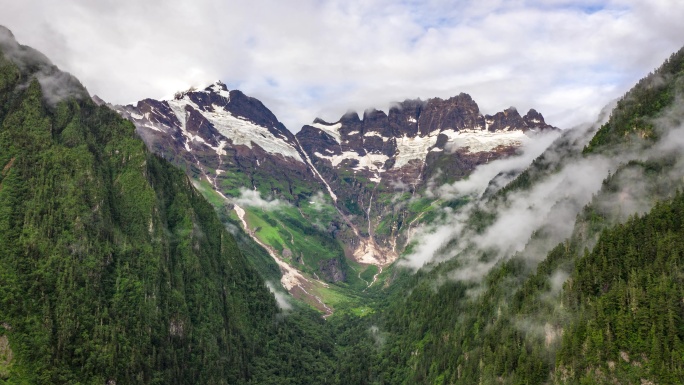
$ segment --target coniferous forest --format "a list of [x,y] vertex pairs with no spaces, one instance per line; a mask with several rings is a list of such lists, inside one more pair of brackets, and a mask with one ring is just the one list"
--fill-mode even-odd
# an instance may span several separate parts
[[[251,261],[208,203],[183,172],[147,150],[132,124],[107,107],[96,105],[76,79],[59,71],[44,56],[26,46],[0,45],[0,230],[0,384],[548,384],[680,384],[684,382],[684,200],[681,178],[671,178],[681,166],[680,152],[654,151],[643,159],[624,162],[604,180],[601,189],[577,217],[571,236],[558,244],[538,263],[530,263],[525,250],[498,261],[480,282],[443,279],[461,263],[456,257],[414,272],[396,268],[392,284],[369,296],[374,312],[363,316],[343,311],[325,320],[303,303],[283,312]],[[679,51],[620,100],[607,123],[600,127],[579,157],[618,153],[628,145],[650,146],[666,134],[652,122],[663,113],[681,108],[684,77],[684,51]],[[646,186],[649,211],[623,216],[619,209],[607,210],[603,202],[620,192],[620,178],[638,170]],[[542,156],[510,184],[487,199],[505,203],[509,192],[528,189],[539,179],[556,171]],[[487,226],[492,217],[485,213],[470,220],[474,232]]]
[[131,124],[106,107],[99,107],[79,93],[86,92],[75,79],[66,78],[78,94],[52,105],[44,93],[35,74],[59,75],[59,71],[26,47],[22,50],[27,59],[18,65],[4,57],[0,58],[0,161],[3,165],[0,180],[0,377],[2,383],[69,384],[121,383],[158,384],[204,383],[226,384],[255,382],[272,383],[327,382],[334,353],[328,338],[319,335],[323,322],[312,310],[286,318],[278,317],[275,301],[256,271],[248,264],[210,206],[181,171],[147,151]]

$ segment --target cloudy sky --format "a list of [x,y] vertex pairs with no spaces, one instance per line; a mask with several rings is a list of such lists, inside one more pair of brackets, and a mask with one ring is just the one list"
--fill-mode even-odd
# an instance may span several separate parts
[[514,105],[524,114],[530,107],[541,111],[550,123],[563,127],[594,119],[601,107],[624,92],[684,44],[684,1],[676,0],[321,0],[260,0],[242,1],[202,0],[0,0],[0,23],[11,29],[22,44],[30,45],[48,55],[59,67],[76,75],[92,93],[116,104],[132,103],[145,97],[162,98],[193,86],[199,86],[220,79],[232,89],[238,89],[263,101],[293,132],[318,116],[333,122],[348,110],[362,111],[371,107],[387,110],[390,102],[413,98],[448,97],[463,92],[471,94],[484,113],[493,113]]

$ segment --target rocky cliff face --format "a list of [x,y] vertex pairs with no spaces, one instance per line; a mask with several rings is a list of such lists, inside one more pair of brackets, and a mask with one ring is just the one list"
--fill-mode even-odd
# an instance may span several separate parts
[[523,117],[513,107],[492,115],[481,115],[478,106],[468,94],[461,94],[446,100],[436,98],[426,101],[408,100],[391,107],[388,113],[376,110],[367,111],[361,119],[356,113],[346,114],[336,122],[330,123],[317,119],[311,124],[304,126],[296,137],[316,168],[338,197],[340,209],[352,219],[362,238],[366,238],[374,245],[362,253],[358,248],[354,254],[357,260],[375,261],[382,264],[392,261],[401,250],[397,248],[397,238],[402,232],[401,213],[397,216],[398,222],[391,226],[382,234],[374,231],[388,215],[397,215],[395,205],[385,199],[387,195],[402,192],[414,193],[425,188],[429,181],[439,185],[467,177],[478,165],[515,153],[521,145],[536,133],[556,129],[545,123],[542,115],[532,109]]
[[[335,232],[346,226],[335,216],[326,230],[319,230],[314,226],[324,227],[320,224],[310,225],[301,207],[327,190],[294,137],[261,102],[236,90],[230,91],[219,81],[203,89],[194,89],[178,93],[170,100],[145,99],[134,105],[112,107],[135,124],[137,132],[151,150],[185,170],[200,190],[214,194],[210,199],[215,205],[234,210],[247,233],[272,256],[282,273],[281,284],[293,294],[326,312],[330,311],[315,294],[316,288],[321,285],[314,277],[322,277],[331,283],[346,279],[339,261],[344,260],[342,251],[313,256],[305,255],[319,239],[328,240],[334,245]],[[294,212],[295,218],[284,219],[276,207],[297,208]],[[309,243],[302,248],[295,244],[304,239]]]
[[295,138],[261,102],[238,91],[228,91],[224,84],[218,82],[202,90],[191,90],[176,94],[174,99],[163,101],[148,99],[139,102],[134,106],[116,106],[117,111],[136,125],[137,131],[149,147],[158,154],[185,168],[190,176],[210,182],[216,191],[228,196],[240,196],[240,187],[259,190],[263,195],[284,196],[295,202],[307,193],[320,188],[320,183],[312,172]]
[[[365,112],[362,120],[356,113],[347,114],[334,124],[317,119],[310,125],[305,125],[296,136],[303,149],[310,157],[315,165],[326,169],[326,176],[333,180],[339,179],[334,175],[350,171],[375,183],[403,183],[416,187],[428,180],[422,171],[439,161],[444,155],[455,160],[458,166],[442,169],[456,179],[465,175],[481,162],[482,155],[486,153],[486,159],[492,159],[505,154],[518,147],[533,133],[553,129],[537,111],[531,110],[523,117],[513,107],[493,115],[482,115],[477,105],[468,94],[461,94],[446,100],[435,98],[424,102],[419,100],[407,100],[391,108],[388,114],[382,111],[373,110]],[[464,158],[460,163],[456,158]]]

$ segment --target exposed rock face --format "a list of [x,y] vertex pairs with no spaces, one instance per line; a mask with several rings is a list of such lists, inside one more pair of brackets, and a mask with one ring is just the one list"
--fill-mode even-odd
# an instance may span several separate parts
[[553,130],[553,127],[545,123],[543,116],[540,113],[533,109],[529,110],[527,114],[523,117],[520,116],[518,112],[513,106],[501,112],[499,112],[492,116],[488,115],[485,116],[485,121],[486,127],[491,133],[500,130],[506,131],[517,130],[529,131],[528,130],[536,131]]
[[[246,206],[265,198],[275,198],[297,206],[300,200],[307,200],[319,191],[326,192],[326,188],[307,160],[296,139],[261,102],[238,91],[229,91],[223,83],[218,82],[203,89],[177,93],[172,100],[145,99],[134,105],[112,107],[136,125],[138,133],[152,151],[181,167],[194,180],[209,186],[228,200],[232,198],[246,200]],[[300,286],[308,280],[280,259],[275,259],[286,281],[296,276]],[[323,277],[332,282],[345,278],[338,265],[325,266]],[[303,261],[301,254],[294,255],[290,249],[284,248],[278,257],[293,261],[292,265],[301,268]],[[296,285],[283,284],[290,292]],[[300,287],[303,291],[301,295],[316,298]],[[260,228],[248,232],[253,238]],[[271,254],[276,250],[263,244]],[[182,328],[173,330],[182,332]]]
[[[399,191],[415,192],[426,186],[428,181],[438,185],[466,177],[479,165],[513,153],[535,133],[557,129],[545,123],[543,116],[533,109],[522,118],[514,107],[492,115],[481,115],[478,106],[468,94],[461,94],[446,100],[436,98],[426,101],[408,100],[391,107],[388,114],[375,110],[367,111],[361,119],[356,113],[346,114],[336,122],[329,123],[317,118],[312,124],[304,126],[296,137],[313,164],[339,197],[341,210],[352,217],[362,236],[374,241],[364,246],[369,252],[386,256],[396,254],[396,237],[401,231],[401,223],[396,224],[389,234],[375,234],[374,229],[385,216],[395,208],[379,200],[378,196]],[[357,248],[355,254],[366,254]]]
[[218,82],[202,90],[191,90],[176,94],[173,100],[161,101],[146,99],[134,105],[113,107],[135,124],[140,135],[153,151],[183,167],[192,176],[210,181],[217,191],[225,195],[239,196],[240,192],[236,185],[249,189],[257,189],[264,195],[283,196],[292,201],[300,199],[298,193],[319,190],[321,186],[308,165],[295,138],[261,102],[238,91],[228,91],[224,84]]
[[542,115],[532,109],[522,118],[514,107],[493,115],[482,115],[477,105],[468,94],[461,94],[446,100],[435,98],[425,102],[418,100],[408,100],[391,108],[388,114],[375,110],[367,111],[361,120],[355,112],[345,115],[338,122],[330,123],[317,119],[310,125],[306,125],[296,136],[302,146],[317,167],[322,163],[328,177],[333,180],[340,178],[333,175],[349,171],[378,184],[382,180],[416,186],[427,180],[424,170],[439,161],[445,151],[450,158],[466,157],[461,161],[456,161],[457,167],[443,168],[442,172],[450,173],[452,178],[462,177],[471,171],[473,167],[482,162],[483,154],[490,160],[500,155],[505,155],[522,144],[529,133],[555,129],[544,122]]
[[319,261],[319,270],[322,276],[326,281],[333,282],[341,282],[346,280],[346,275],[342,269],[340,262],[336,259],[330,259],[332,260]]

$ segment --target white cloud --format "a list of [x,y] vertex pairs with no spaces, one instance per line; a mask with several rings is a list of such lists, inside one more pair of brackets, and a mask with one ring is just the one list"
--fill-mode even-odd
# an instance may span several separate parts
[[[446,276],[451,279],[466,281],[479,281],[500,260],[517,254],[532,265],[542,260],[554,246],[571,236],[578,213],[589,202],[612,221],[625,221],[630,215],[647,213],[655,202],[654,197],[671,195],[684,178],[684,160],[679,155],[674,165],[656,177],[632,161],[642,161],[683,154],[684,148],[684,110],[680,98],[651,120],[660,139],[656,142],[634,140],[628,145],[622,142],[618,152],[607,151],[604,155],[579,155],[594,133],[607,119],[612,103],[604,109],[598,121],[592,125],[582,125],[562,133],[561,137],[544,151],[543,164],[552,165],[528,189],[510,191],[504,199],[483,199],[470,204],[454,215],[445,215],[446,220],[422,228],[417,231],[412,251],[399,264],[416,269],[426,264],[456,257],[460,265]],[[485,167],[479,167],[471,176],[473,182],[461,181],[435,190],[445,198],[453,198],[465,194],[480,193],[487,176],[495,174]],[[475,208],[496,214],[494,220],[480,234],[466,226]],[[525,155],[501,161],[499,168],[504,170],[524,159]],[[562,275],[552,276],[552,286],[556,292],[567,277]],[[598,195],[604,181],[611,173],[610,186]],[[539,230],[539,237],[532,237]]]
[[386,109],[391,101],[413,98],[448,97],[464,91],[471,94],[485,113],[493,113],[515,104],[522,112],[532,107],[542,112],[550,123],[565,127],[594,118],[599,107],[621,94],[684,43],[683,2],[626,0],[582,1],[544,0],[503,1],[389,0],[329,0],[226,2],[215,0],[86,1],[0,0],[0,23],[12,29],[20,41],[44,52],[60,67],[75,74],[91,91],[114,103],[129,103],[147,97],[163,97],[190,86],[218,79],[263,101],[294,132],[317,115],[332,122],[349,109],[362,111],[370,107]]
[[615,170],[615,163],[601,157],[586,157],[566,165],[557,173],[536,184],[528,191],[519,192],[509,197],[506,207],[499,209],[497,220],[482,234],[477,236],[472,240],[482,249],[495,248],[508,255],[523,250],[535,230],[542,229],[555,235],[554,240],[559,241],[569,236],[574,225],[574,221],[579,210],[591,200],[593,194],[599,190],[602,182],[611,168]]
[[[550,147],[546,148],[548,138],[541,138],[528,144],[527,150],[518,156],[495,162],[490,166],[482,166],[475,170],[468,180],[459,182],[436,189],[437,194],[444,198],[451,199],[464,195],[478,196],[483,190],[489,176],[493,176],[497,170],[506,171],[527,166],[534,155],[544,150],[544,161],[559,166],[558,171],[544,177],[528,189],[510,192],[504,200],[477,199],[454,214],[445,215],[444,223],[437,222],[417,230],[415,245],[411,252],[399,264],[415,269],[419,268],[427,262],[459,257],[460,267],[448,275],[450,279],[476,281],[482,278],[498,260],[525,248],[535,230],[543,229],[549,242],[532,250],[528,248],[526,257],[533,262],[546,255],[548,249],[570,235],[576,214],[591,199],[612,166],[613,170],[619,160],[610,161],[602,157],[578,157],[573,155],[580,151],[591,137],[595,128],[601,125],[602,119],[593,125],[581,125],[572,130],[563,132]],[[480,234],[475,233],[467,224],[475,209],[497,214],[495,220]],[[448,250],[443,247],[447,244],[451,245]],[[488,256],[483,261],[483,252]]]
[[[484,193],[491,181],[498,175],[504,175],[510,172],[511,176],[505,180],[507,182],[531,164],[533,160],[543,153],[554,140],[558,138],[559,132],[549,132],[531,137],[528,141],[522,145],[520,154],[515,156],[498,159],[489,163],[479,165],[467,178],[457,181],[452,184],[443,185],[436,189],[436,195],[444,199],[454,199],[460,196],[474,195],[478,197]],[[503,187],[504,183],[498,187]]]
[[462,214],[457,214],[446,223],[442,223],[430,226],[419,227],[411,237],[414,243],[410,254],[404,257],[397,262],[398,265],[408,267],[414,270],[418,270],[426,264],[434,260],[435,256],[439,253],[440,249],[444,248],[452,238],[463,230],[464,224],[467,217]]
[[281,311],[287,312],[292,309],[292,305],[290,301],[290,297],[285,293],[281,289],[277,288],[278,286],[269,281],[265,281],[268,288],[274,296],[276,300],[277,304]]
[[247,189],[248,188],[240,187],[240,197],[232,199],[232,202],[240,206],[247,207],[254,207],[259,208],[266,211],[275,210],[284,206],[288,206],[290,203],[276,199],[271,199],[267,200],[262,198],[259,191]]
[[322,191],[318,191],[316,194],[311,197],[309,203],[313,209],[319,212],[323,210],[325,205],[327,205],[327,200],[326,202],[325,196]]

